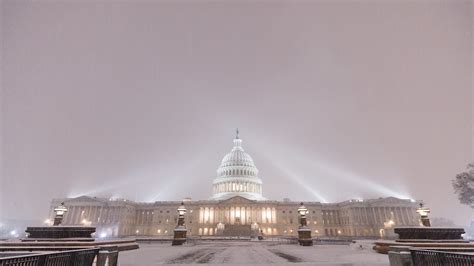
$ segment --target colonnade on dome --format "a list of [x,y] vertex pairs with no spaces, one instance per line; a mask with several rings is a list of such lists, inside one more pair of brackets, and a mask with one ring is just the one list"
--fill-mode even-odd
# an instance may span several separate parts
[[213,185],[213,193],[215,194],[220,193],[241,192],[258,193],[262,194],[262,188],[261,184],[250,182],[228,181],[229,182],[223,181],[225,182],[218,183]]

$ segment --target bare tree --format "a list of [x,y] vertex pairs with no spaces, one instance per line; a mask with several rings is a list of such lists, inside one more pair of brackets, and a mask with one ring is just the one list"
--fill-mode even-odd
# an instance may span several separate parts
[[455,192],[458,196],[461,203],[468,205],[474,208],[474,163],[470,163],[467,167],[467,171],[456,175],[456,178],[452,182],[453,187]]

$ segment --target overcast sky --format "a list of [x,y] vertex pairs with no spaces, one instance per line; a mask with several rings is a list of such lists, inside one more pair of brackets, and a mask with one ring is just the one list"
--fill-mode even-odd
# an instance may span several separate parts
[[2,1],[1,22],[2,35],[1,62],[1,155],[2,161],[0,218],[45,219],[52,198],[85,195],[122,197],[138,201],[177,200],[187,196],[196,200],[210,198],[212,181],[222,158],[231,149],[235,128],[239,127],[244,148],[254,159],[264,183],[263,192],[267,198],[335,202],[349,199],[394,196],[424,200],[432,210],[432,217],[447,217],[459,224],[468,224],[474,210],[459,204],[449,182],[472,161],[472,8],[469,1],[388,1],[309,1],[305,2],[169,1],[111,2],[67,1]]

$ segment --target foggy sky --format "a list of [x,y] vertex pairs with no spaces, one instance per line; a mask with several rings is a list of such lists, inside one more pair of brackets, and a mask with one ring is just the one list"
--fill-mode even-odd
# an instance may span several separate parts
[[51,198],[83,195],[121,197],[139,201],[176,200],[189,196],[196,200],[210,198],[212,181],[222,158],[231,148],[235,127],[240,129],[244,148],[254,159],[264,183],[263,192],[267,198],[333,202],[356,198],[399,196],[425,201],[432,210],[432,217],[447,217],[459,224],[467,224],[473,214],[473,210],[459,203],[449,182],[472,161],[472,15],[469,1],[421,1],[249,2],[178,2],[142,1],[131,3],[76,1],[72,3],[46,1],[2,1],[1,10],[1,163],[0,218],[45,219]]

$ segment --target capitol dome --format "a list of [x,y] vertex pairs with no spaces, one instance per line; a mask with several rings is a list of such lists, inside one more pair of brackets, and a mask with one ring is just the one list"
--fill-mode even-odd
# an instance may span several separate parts
[[266,200],[262,195],[262,182],[258,175],[258,171],[250,155],[243,150],[242,145],[242,141],[239,137],[239,131],[237,130],[235,139],[233,141],[234,144],[232,149],[222,160],[220,165],[217,170],[217,176],[214,180],[213,185],[213,195],[211,199],[220,200],[227,199],[236,196],[241,196],[253,200]]

